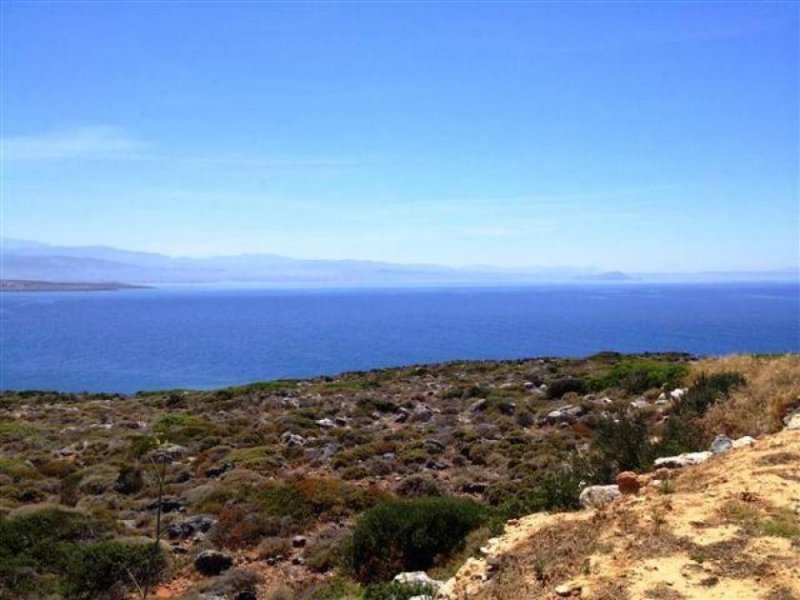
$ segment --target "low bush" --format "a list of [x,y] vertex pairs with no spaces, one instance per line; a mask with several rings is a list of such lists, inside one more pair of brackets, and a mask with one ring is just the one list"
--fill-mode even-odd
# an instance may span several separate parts
[[621,471],[641,471],[646,470],[652,465],[653,457],[653,447],[650,441],[650,435],[646,416],[640,412],[632,414],[619,412],[598,420],[595,437],[591,446],[598,459],[596,466],[602,479],[610,479],[617,473]]
[[592,378],[589,383],[589,387],[596,391],[612,388],[619,388],[633,394],[643,393],[649,389],[665,386],[677,386],[689,372],[689,367],[683,363],[667,362],[645,359],[627,359],[618,362],[605,374]]
[[587,384],[583,379],[574,377],[564,377],[566,378],[557,379],[549,384],[547,390],[547,397],[550,399],[558,399],[571,392],[579,394],[584,394],[587,390]]
[[405,501],[392,501],[381,503],[363,513],[356,524],[352,541],[352,565],[356,578],[363,582],[374,583],[388,580],[399,572],[425,570],[432,566],[437,559],[441,559],[461,548],[468,533],[486,521],[488,517],[487,511],[474,501],[453,497],[432,497]]
[[83,599],[107,597],[123,597],[134,585],[134,578],[139,585],[155,583],[166,567],[166,559],[159,548],[145,541],[110,540],[111,530],[97,520],[77,511],[53,507],[36,510],[0,519],[0,597],[16,598],[43,597],[49,594],[56,594],[68,598]]
[[436,591],[433,586],[420,583],[412,584],[404,584],[393,582],[393,583],[371,585],[366,588],[362,596],[362,600],[408,600],[415,597],[433,597]]

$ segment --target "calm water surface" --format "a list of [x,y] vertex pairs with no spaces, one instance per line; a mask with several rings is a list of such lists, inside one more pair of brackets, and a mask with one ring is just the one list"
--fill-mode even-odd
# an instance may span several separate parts
[[163,289],[110,292],[0,294],[0,389],[47,389],[133,392],[148,389],[215,387],[283,377],[300,377],[380,367],[458,359],[498,359],[546,355],[581,356],[604,350],[627,352],[677,350],[703,354],[800,351],[800,286],[787,284],[666,285],[627,284],[480,289],[312,291]]

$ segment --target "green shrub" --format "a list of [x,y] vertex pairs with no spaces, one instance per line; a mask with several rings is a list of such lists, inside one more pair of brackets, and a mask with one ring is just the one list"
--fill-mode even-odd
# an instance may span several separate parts
[[152,543],[128,542],[108,539],[110,530],[95,519],[77,511],[53,507],[0,519],[0,597],[18,598],[43,597],[49,594],[58,594],[68,598],[98,598],[115,590],[121,596],[134,585],[130,575],[140,584],[156,582],[165,567],[165,556]]
[[644,359],[626,359],[617,363],[605,374],[590,380],[589,387],[596,391],[614,387],[622,389],[633,394],[641,393],[649,389],[665,386],[676,386],[689,372],[689,368],[686,364],[666,362]]
[[587,384],[583,379],[574,377],[567,377],[558,379],[548,384],[547,393],[547,397],[550,399],[558,399],[562,397],[566,394],[572,392],[579,394],[584,394],[587,390]]
[[603,478],[610,478],[618,472],[623,471],[640,471],[648,469],[652,465],[653,451],[647,421],[643,413],[628,414],[624,412],[620,412],[598,420],[595,437],[592,444],[595,453],[599,459],[597,466],[599,470],[603,472]]
[[363,600],[406,600],[418,596],[433,597],[436,591],[433,586],[419,583],[413,584],[394,583],[370,585],[366,588],[362,596]]
[[710,375],[702,374],[688,390],[684,396],[676,404],[673,412],[684,415],[703,416],[713,404],[727,397],[732,389],[746,383],[744,376],[735,372],[723,372]]
[[102,593],[111,590],[119,590],[121,598],[125,591],[137,585],[142,586],[156,584],[166,567],[166,560],[162,551],[152,543],[128,542],[117,540],[109,540],[76,548],[69,560],[69,565],[66,571],[65,591],[67,597],[86,600],[98,598]]
[[473,501],[454,497],[432,497],[405,501],[393,501],[381,503],[363,513],[356,524],[352,541],[352,566],[358,580],[369,583],[386,581],[399,572],[425,570],[432,566],[437,557],[444,557],[461,548],[468,533],[486,521],[488,515],[485,509]]

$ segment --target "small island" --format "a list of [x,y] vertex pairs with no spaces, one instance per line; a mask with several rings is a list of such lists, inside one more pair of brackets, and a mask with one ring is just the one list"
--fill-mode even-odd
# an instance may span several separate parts
[[129,289],[149,289],[149,286],[126,284],[115,282],[60,282],[28,280],[8,279],[4,279],[0,281],[0,292],[53,292],[76,291],[115,291]]

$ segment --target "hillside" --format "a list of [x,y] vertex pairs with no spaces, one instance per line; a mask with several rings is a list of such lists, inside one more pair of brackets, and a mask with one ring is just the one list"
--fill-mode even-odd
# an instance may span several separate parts
[[750,599],[791,600],[800,596],[800,429],[766,436],[752,446],[733,449],[696,466],[639,476],[642,489],[638,494],[624,495],[604,508],[564,514],[535,514],[510,522],[507,533],[487,543],[485,558],[469,560],[443,588],[443,599],[532,598],[578,597],[592,599]]
[[[700,359],[682,354],[623,355],[608,353],[584,359],[536,359],[448,363],[380,370],[304,380],[276,381],[210,391],[166,391],[130,395],[11,391],[0,394],[0,598],[125,598],[139,587],[150,588],[150,597],[216,600],[362,598],[366,600],[401,600],[433,590],[432,586],[387,584],[399,572],[424,570],[437,581],[450,578],[491,539],[506,531],[490,552],[497,574],[475,590],[476,597],[514,598],[498,586],[528,581],[530,597],[548,597],[557,586],[576,581],[589,557],[585,595],[604,588],[598,574],[620,574],[605,598],[637,597],[634,580],[658,586],[650,567],[670,574],[684,555],[734,548],[737,557],[764,548],[789,560],[795,551],[797,518],[793,515],[796,437],[787,433],[769,439],[800,406],[800,355]],[[621,471],[637,471],[644,480],[657,458],[707,449],[718,434],[757,437],[754,449],[737,450],[677,475],[674,480],[598,512],[580,511],[579,495],[586,484],[610,484]],[[555,562],[535,555],[539,526],[552,539]],[[791,585],[778,576],[758,570],[762,594]],[[750,531],[779,531],[787,535],[781,540],[736,533],[746,524]],[[452,593],[477,583],[462,569]],[[746,457],[756,454],[776,464],[753,467]],[[720,590],[728,590],[728,574],[714,572]],[[527,516],[541,511],[566,512],[564,517]],[[756,581],[743,571],[739,584]],[[699,548],[722,540],[728,545]]]

